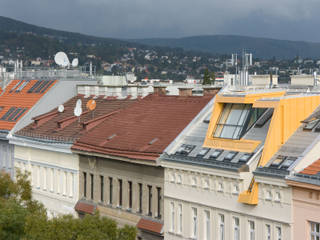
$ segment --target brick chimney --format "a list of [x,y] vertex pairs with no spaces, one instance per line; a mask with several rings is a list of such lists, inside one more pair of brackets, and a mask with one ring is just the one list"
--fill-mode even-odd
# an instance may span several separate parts
[[166,86],[153,86],[154,90],[154,95],[160,96],[162,95],[166,95]]
[[215,95],[220,91],[221,87],[211,86],[204,86],[203,89],[203,95],[206,96],[210,95],[213,96]]
[[192,88],[188,87],[183,87],[179,88],[179,96],[192,96]]

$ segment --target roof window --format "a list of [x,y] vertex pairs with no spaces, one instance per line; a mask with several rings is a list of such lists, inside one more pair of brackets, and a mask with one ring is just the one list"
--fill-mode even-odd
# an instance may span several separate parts
[[223,150],[217,149],[210,155],[210,157],[208,158],[212,159],[216,159],[222,154]]
[[184,155],[188,155],[195,147],[195,145],[183,144],[178,148],[178,151],[177,149],[176,154]]

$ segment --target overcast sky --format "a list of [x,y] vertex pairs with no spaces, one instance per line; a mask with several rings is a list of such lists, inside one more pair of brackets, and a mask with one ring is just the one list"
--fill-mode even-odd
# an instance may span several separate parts
[[320,43],[320,33],[319,29],[320,17],[319,11],[320,0],[188,0],[49,0],[0,0],[0,15],[38,25],[57,29],[84,33],[99,36],[121,38],[181,37],[186,36],[220,34],[228,34],[267,37],[279,39],[315,41]]

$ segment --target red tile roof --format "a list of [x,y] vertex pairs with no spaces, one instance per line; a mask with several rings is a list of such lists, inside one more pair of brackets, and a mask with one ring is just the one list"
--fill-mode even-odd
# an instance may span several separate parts
[[75,207],[75,210],[78,212],[90,214],[93,214],[96,208],[94,204],[91,204],[80,201],[78,201]]
[[320,159],[319,159],[307,167],[302,171],[301,170],[300,174],[313,175],[314,175],[320,172]]
[[[28,81],[24,80],[12,80],[8,85],[5,90],[0,96],[0,130],[11,130],[19,119],[27,113],[38,101],[57,81],[48,81],[32,80]],[[10,120],[7,118],[11,118],[9,114],[6,119],[2,119],[9,110],[15,106],[16,110],[11,112],[11,117],[16,111],[17,117]],[[29,90],[38,88],[33,87],[36,83],[38,87],[43,85],[39,84],[44,82],[43,88],[38,92],[30,92]],[[20,116],[18,113],[21,112]],[[18,110],[21,109],[21,111]]]
[[[72,142],[82,134],[93,128],[100,123],[117,112],[121,109],[125,108],[136,101],[127,99],[121,100],[108,100],[102,97],[95,99],[96,103],[96,107],[94,111],[90,111],[86,110],[86,104],[92,98],[86,98],[82,95],[77,95],[64,103],[64,112],[59,112],[57,108],[45,114],[33,118],[34,122],[16,133],[16,135],[30,137],[39,139],[48,139],[60,141],[70,141]],[[83,112],[79,119],[78,117],[74,116],[74,109],[78,99],[82,99],[82,106]]]
[[162,152],[192,120],[204,107],[210,100],[213,96],[191,96],[187,97],[177,96],[160,96],[150,95],[137,102],[115,115],[108,118],[92,130],[85,134],[77,141],[72,148],[74,150],[104,154],[134,159],[149,160],[156,160]]
[[163,224],[161,223],[146,219],[142,218],[141,218],[138,223],[137,226],[138,229],[142,230],[159,234],[162,234]]

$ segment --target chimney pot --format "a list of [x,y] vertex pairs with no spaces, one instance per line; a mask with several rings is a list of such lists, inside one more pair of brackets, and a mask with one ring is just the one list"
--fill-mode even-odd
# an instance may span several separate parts
[[162,95],[166,95],[166,86],[153,86],[154,90],[154,95],[160,96]]
[[190,88],[186,87],[181,87],[183,88],[179,88],[179,96],[192,96],[192,88],[188,87]]
[[205,96],[209,96],[209,95],[213,96],[215,95],[220,91],[221,87],[210,86],[208,87],[203,87],[203,95]]

